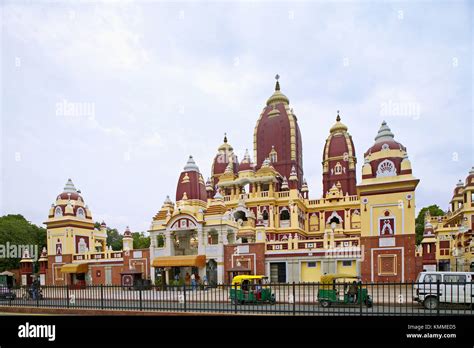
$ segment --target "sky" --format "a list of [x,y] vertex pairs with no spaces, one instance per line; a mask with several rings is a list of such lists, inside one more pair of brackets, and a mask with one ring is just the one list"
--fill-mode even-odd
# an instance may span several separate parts
[[414,175],[421,180],[416,192],[416,208],[436,203],[446,210],[457,180],[464,180],[474,163],[473,138],[473,5],[467,1],[415,1],[409,2],[243,1],[227,2],[193,1],[174,2],[162,1],[21,1],[3,0],[1,4],[1,65],[0,214],[22,214],[33,223],[42,224],[47,218],[49,209],[69,177],[80,190],[96,221],[103,221],[122,232],[129,225],[132,231],[146,231],[168,194],[174,201],[178,177],[189,155],[193,156],[205,179],[210,176],[211,164],[225,133],[241,160],[246,148],[253,150],[253,129],[268,97],[273,93],[276,73],[280,75],[281,91],[288,97],[298,119],[302,135],[304,172],[310,189],[310,199],[322,196],[322,149],[338,110],[354,141],[358,160],[357,173],[360,182],[364,153],[372,144],[382,121],[386,120],[397,140],[407,147]]

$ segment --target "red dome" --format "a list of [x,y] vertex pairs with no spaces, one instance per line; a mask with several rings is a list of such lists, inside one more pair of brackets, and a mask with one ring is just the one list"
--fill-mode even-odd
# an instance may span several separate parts
[[[301,135],[296,116],[293,113],[288,107],[288,99],[280,92],[278,81],[275,92],[269,99],[266,106],[261,114],[254,131],[254,138],[256,141],[254,144],[256,156],[256,170],[260,169],[264,160],[269,157],[272,150],[276,151],[276,161],[272,161],[272,166],[283,176],[289,177],[293,165],[295,166],[299,180],[298,184],[300,187],[303,177],[302,152],[302,146]],[[291,137],[292,128],[295,136]]]
[[474,168],[473,166],[465,180],[465,186],[474,186]]
[[404,151],[406,151],[406,149],[403,145],[398,142],[394,140],[383,140],[385,141],[377,142],[365,152],[364,156],[367,156],[373,153],[378,152],[384,149],[396,149]]
[[203,177],[199,171],[199,169],[191,156],[190,156],[187,163],[179,177],[176,193],[176,201],[182,200],[185,192],[187,199],[195,199],[199,200],[206,201],[207,199],[206,189]]
[[347,127],[340,122],[340,117],[338,113],[336,123],[331,127],[329,136],[326,140],[323,153],[323,196],[327,193],[333,185],[340,183],[343,194],[356,195],[356,164],[355,149],[352,138],[347,131]]
[[77,193],[73,193],[63,192],[57,196],[57,199],[68,200],[68,199],[73,200],[79,200],[83,201],[83,199],[81,195]]
[[[408,159],[406,148],[398,142],[394,140],[394,134],[393,134],[385,121],[383,121],[379,130],[375,138],[375,143],[366,151],[364,155],[366,163],[369,163],[371,167],[371,174],[363,175],[363,179],[371,177],[377,177],[392,176],[410,174],[412,173],[411,168],[406,168],[402,171],[402,162],[406,159]],[[379,153],[379,154],[377,159],[373,159],[372,155]]]
[[461,180],[460,179],[453,191],[453,198],[457,197],[461,197],[463,196],[462,192],[464,188],[464,186]]
[[234,155],[232,145],[228,144],[226,134],[224,137],[224,143],[218,148],[218,152],[214,159],[211,170],[211,175],[213,179],[213,186],[217,185],[218,181],[219,181],[218,177],[224,173],[230,161],[233,161],[233,170],[234,174],[238,173],[239,164],[236,156]]

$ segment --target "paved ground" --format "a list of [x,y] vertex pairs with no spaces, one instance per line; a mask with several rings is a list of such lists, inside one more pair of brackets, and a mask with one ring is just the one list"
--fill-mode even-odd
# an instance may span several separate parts
[[[405,316],[438,315],[438,311],[424,309],[420,304],[375,305],[371,308],[357,305],[334,305],[326,309],[315,303],[295,304],[287,303],[242,305],[234,305],[227,301],[219,302],[210,302],[202,301],[183,303],[176,301],[147,301],[127,300],[119,300],[81,299],[68,302],[66,299],[45,299],[38,301],[18,299],[11,301],[0,301],[0,313],[2,306],[34,306],[56,308],[118,309],[125,310],[138,310],[172,312],[200,312],[252,314],[313,315],[397,315]],[[465,305],[440,308],[439,315],[473,315],[474,311]]]

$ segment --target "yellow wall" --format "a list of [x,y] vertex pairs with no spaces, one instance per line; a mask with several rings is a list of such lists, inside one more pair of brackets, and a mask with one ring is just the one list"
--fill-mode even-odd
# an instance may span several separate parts
[[[361,236],[378,236],[379,232],[378,228],[379,224],[379,218],[384,216],[384,212],[389,209],[390,215],[395,217],[395,232],[397,235],[402,234],[402,225],[403,227],[403,234],[415,234],[415,196],[413,191],[411,192],[406,192],[377,195],[367,195],[368,201],[365,211],[364,204],[361,204]],[[407,194],[411,194],[413,198],[410,203],[410,208],[408,208],[408,201],[406,198]]]
[[350,275],[357,276],[356,263],[356,261],[355,260],[351,260],[351,266],[343,266],[343,262],[341,261],[337,261],[337,273],[342,274],[346,274]]
[[301,264],[301,275],[300,277],[302,282],[318,282],[320,281],[321,271],[321,262],[317,261],[316,263],[316,267],[307,267],[308,261],[302,261]]

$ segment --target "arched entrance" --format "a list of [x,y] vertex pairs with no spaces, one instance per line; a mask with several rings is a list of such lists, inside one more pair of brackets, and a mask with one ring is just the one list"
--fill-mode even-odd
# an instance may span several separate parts
[[216,286],[217,284],[217,263],[215,260],[211,259],[207,262],[206,267],[206,276],[208,280],[208,284],[211,286]]

